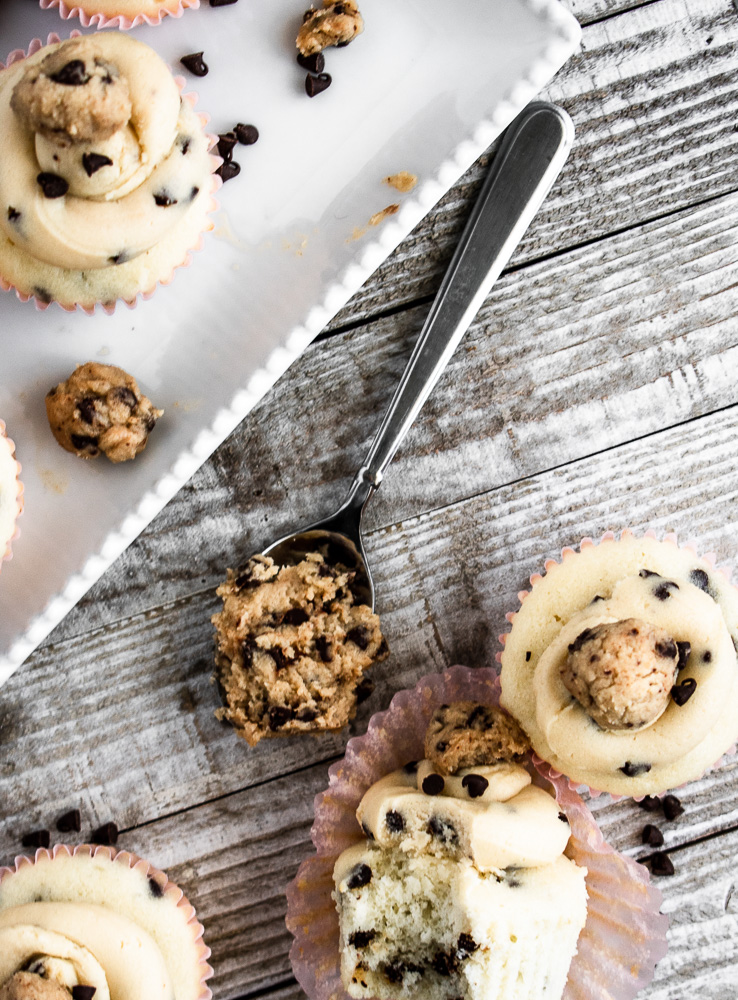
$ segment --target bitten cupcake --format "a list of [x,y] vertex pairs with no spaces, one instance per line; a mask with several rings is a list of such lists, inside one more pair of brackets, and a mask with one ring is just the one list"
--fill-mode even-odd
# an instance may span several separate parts
[[0,564],[11,557],[11,542],[17,534],[16,521],[22,510],[23,489],[18,477],[21,465],[15,460],[15,444],[5,435],[5,424],[0,419]]
[[209,154],[210,142],[197,115],[160,57],[148,46],[116,31],[46,45],[0,72],[0,126],[4,139],[0,153],[0,282],[25,298],[33,297],[43,305],[55,300],[65,308],[93,309],[97,302],[111,309],[118,298],[133,304],[138,294],[152,292],[158,282],[167,280],[209,227],[216,159]]
[[18,858],[14,868],[0,868],[0,1000],[109,1000],[209,1000],[212,994],[205,982],[213,972],[207,962],[210,952],[202,940],[202,929],[189,902],[167,876],[132,854],[101,847],[79,847],[37,851],[35,859]]
[[67,3],[63,0],[40,0],[41,9],[57,9],[63,19],[78,17],[85,27],[95,25],[100,28],[113,27],[127,29],[143,24],[156,25],[167,15],[178,17],[188,8],[198,8],[201,0],[78,0]]
[[530,592],[523,593],[501,656],[502,703],[528,733],[536,753],[576,784],[624,795],[657,794],[701,776],[738,738],[738,592],[708,560],[698,557],[691,548],[679,548],[673,538],[663,542],[653,537],[636,538],[627,530],[617,541],[610,533],[597,545],[584,539],[580,551],[564,550],[562,562],[548,561],[545,576],[534,575]]

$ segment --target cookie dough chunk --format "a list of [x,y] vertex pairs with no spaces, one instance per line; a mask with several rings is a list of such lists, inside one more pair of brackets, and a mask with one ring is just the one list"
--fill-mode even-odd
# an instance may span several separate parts
[[295,566],[278,567],[270,557],[256,555],[240,572],[229,571],[227,580],[217,590],[223,602],[223,611],[212,618],[216,631],[216,669],[226,704],[217,714],[232,723],[239,734],[254,746],[261,738],[291,735],[298,732],[339,731],[353,716],[366,684],[363,671],[389,654],[378,619],[367,605],[357,604],[352,588],[354,572],[327,563],[320,553],[310,553]]
[[113,65],[97,54],[94,38],[80,38],[53,52],[38,65],[30,67],[15,87],[11,100],[12,109],[30,130],[50,138],[67,142],[105,140],[126,124],[131,116],[131,101],[127,82]]
[[340,0],[336,2],[325,0],[323,8],[318,10],[311,8],[305,12],[304,19],[297,36],[296,45],[302,56],[309,56],[315,54],[330,46],[346,46],[359,34],[363,31],[363,19],[354,0]]
[[46,396],[46,410],[52,432],[61,447],[83,458],[94,458],[102,453],[114,463],[131,460],[146,447],[149,434],[162,414],[140,390],[134,378],[118,367],[89,362],[78,367],[69,379],[53,388]]
[[71,993],[54,981],[43,978],[39,975],[26,972],[18,972],[3,984],[0,988],[0,1000],[70,1000]]
[[560,670],[563,683],[594,721],[604,729],[615,730],[642,728],[654,722],[666,709],[678,669],[679,653],[676,643],[664,629],[633,618],[585,629],[568,648],[568,655]]
[[472,702],[457,702],[440,706],[434,713],[429,724],[425,740],[425,753],[441,774],[452,775],[461,769],[504,761],[516,760],[530,751],[530,744],[525,734],[515,720],[501,709]]

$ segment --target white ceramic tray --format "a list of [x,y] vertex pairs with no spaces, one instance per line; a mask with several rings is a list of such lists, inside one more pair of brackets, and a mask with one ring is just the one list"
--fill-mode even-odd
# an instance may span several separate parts
[[[350,47],[325,53],[334,84],[311,101],[304,93],[304,74],[294,61],[294,37],[306,0],[244,0],[232,6],[187,11],[180,19],[133,31],[177,67],[180,55],[203,49],[211,71],[205,79],[188,78],[187,89],[199,92],[198,109],[210,112],[212,131],[223,131],[240,121],[256,124],[262,136],[255,146],[235,149],[242,173],[220,190],[216,227],[190,268],[177,271],[172,283],[132,310],[119,306],[114,316],[70,314],[53,305],[43,313],[0,291],[0,415],[16,443],[25,489],[25,508],[12,560],[0,572],[0,684],[4,682],[249,411],[298,354],[575,50],[581,33],[575,19],[554,0],[361,0],[367,30]],[[44,394],[79,363],[96,359],[128,369],[166,415],[154,431],[148,449],[134,463],[84,462],[61,450],[51,436],[45,417]],[[2,0],[0,7],[0,57],[54,31],[66,38],[80,23],[35,8],[31,0]],[[404,196],[381,182],[385,176],[404,170],[417,174],[420,183]],[[369,218],[394,202],[401,209],[377,227],[368,226]]]

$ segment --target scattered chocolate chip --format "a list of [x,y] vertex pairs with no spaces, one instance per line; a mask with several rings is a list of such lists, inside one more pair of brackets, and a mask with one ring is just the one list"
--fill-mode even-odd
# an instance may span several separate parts
[[458,843],[458,832],[451,823],[436,816],[431,816],[426,828],[430,834],[443,843],[452,845]]
[[712,655],[711,651],[707,650],[703,653],[702,658],[702,662],[708,663],[712,661]]
[[50,832],[45,829],[39,829],[23,835],[21,842],[23,847],[32,848],[48,848],[50,844]]
[[669,821],[673,821],[684,813],[684,808],[681,804],[680,800],[673,794],[668,794],[663,798],[662,803],[665,818]]
[[73,809],[61,815],[56,822],[56,829],[60,832],[79,832],[81,829],[81,815],[79,809]]
[[677,671],[680,671],[685,667],[689,658],[691,651],[691,643],[687,641],[676,642],[678,653]]
[[156,205],[160,207],[170,207],[177,204],[177,199],[175,199],[165,192],[159,192],[153,196]]
[[281,648],[275,646],[274,648],[267,650],[268,655],[272,657],[276,665],[277,670],[285,669],[289,664],[289,662]]
[[673,864],[668,854],[661,852],[655,852],[649,859],[652,874],[656,876],[669,876],[674,875],[675,871]]
[[563,822],[568,824],[569,822],[567,817],[565,813],[559,811],[558,815],[558,819]]
[[530,651],[526,651],[526,655],[525,658],[526,662],[529,662],[531,658],[532,652]]
[[435,773],[431,773],[424,778],[422,782],[422,790],[426,795],[435,796],[441,793],[445,786],[445,782],[442,776]]
[[87,451],[92,455],[98,454],[98,439],[97,437],[74,434],[70,434],[70,438],[71,444],[76,451]]
[[95,406],[95,397],[84,397],[77,406],[82,422],[92,425],[95,421],[97,413]]
[[293,719],[295,715],[294,711],[291,707],[285,706],[273,706],[269,709],[268,716],[270,729],[274,731],[284,726],[289,721]]
[[444,977],[448,977],[458,969],[458,960],[455,954],[447,953],[443,951],[438,951],[432,959],[431,963],[434,970],[440,975]]
[[303,608],[292,608],[286,612],[283,618],[283,624],[298,626],[308,621],[309,619],[309,615]]
[[353,870],[347,882],[347,887],[352,890],[363,887],[369,883],[372,877],[372,872],[370,867],[364,863],[360,863]]
[[333,660],[332,646],[327,637],[323,635],[316,636],[315,643],[316,649],[322,662],[327,663]]
[[679,684],[673,686],[671,690],[671,696],[674,702],[680,707],[687,703],[694,693],[697,686],[696,680],[692,678],[687,678]]
[[180,58],[180,62],[189,72],[198,77],[202,77],[206,76],[209,70],[208,65],[204,62],[203,55],[203,51],[198,52],[185,55]]
[[373,692],[375,687],[374,681],[369,676],[363,676],[356,688],[356,694],[357,704],[361,704],[369,698]]
[[219,175],[224,183],[231,179],[235,178],[240,172],[240,165],[234,161],[225,162],[219,166],[215,172]]
[[365,948],[376,936],[376,930],[360,930],[352,933],[349,938],[349,944],[357,948]]
[[21,217],[21,213],[14,208],[9,206],[7,213],[7,219],[12,223],[16,223]]
[[97,988],[91,985],[79,984],[74,986],[73,985],[71,992],[72,1000],[93,1000]]
[[690,572],[689,577],[690,581],[692,584],[705,592],[709,592],[709,578],[707,573],[701,569],[695,569]]
[[679,589],[679,585],[672,581],[666,581],[653,589],[653,594],[659,601],[666,601],[671,595],[670,588]]
[[488,780],[484,776],[473,774],[466,774],[462,780],[462,787],[466,789],[470,798],[474,799],[482,796],[489,786]]
[[225,162],[230,162],[232,158],[232,154],[237,142],[237,137],[233,131],[218,135],[217,152]]
[[94,153],[85,153],[82,157],[82,161],[85,171],[89,177],[93,176],[98,170],[105,166],[112,165],[113,161],[108,157],[102,154]]
[[258,130],[255,126],[250,124],[238,123],[233,130],[239,143],[243,145],[251,145],[257,142],[259,138],[259,134]]
[[664,843],[663,835],[657,826],[650,824],[646,824],[643,829],[641,837],[642,843],[654,847],[661,847]]
[[305,90],[308,96],[312,98],[326,90],[332,84],[332,77],[327,73],[321,73],[317,75],[307,74],[305,81]]
[[298,53],[297,57],[297,61],[300,66],[312,74],[319,74],[323,72],[325,68],[325,59],[322,51],[308,56]]
[[317,710],[309,707],[305,707],[298,712],[296,717],[298,721],[305,722],[309,722],[313,721],[317,718],[318,714]]
[[51,81],[59,84],[69,86],[79,86],[84,85],[88,82],[90,78],[86,71],[85,65],[82,60],[76,59],[67,63],[56,73],[50,76]]
[[595,636],[595,630],[591,628],[586,628],[577,636],[573,642],[568,645],[568,652],[573,653],[578,652],[586,642]]
[[655,651],[660,657],[664,658],[673,659],[677,657],[677,646],[673,639],[669,639],[666,641],[657,641],[655,645]]
[[111,846],[117,843],[119,831],[117,825],[113,822],[107,822],[95,830],[91,835],[90,839],[92,843]]
[[67,193],[69,186],[67,181],[62,176],[47,172],[43,172],[37,175],[37,182],[42,189],[45,197],[49,199],[55,199],[63,196]]
[[658,797],[647,795],[642,800],[637,801],[637,805],[642,809],[649,812],[656,812],[660,810],[662,805],[661,801]]
[[403,766],[403,771],[407,774],[413,774],[417,773],[418,765],[419,761],[410,761]]
[[405,828],[405,824],[404,817],[398,812],[394,810],[389,810],[385,815],[385,823],[389,832],[394,833],[402,832]]
[[148,886],[150,894],[155,898],[162,898],[164,894],[163,888],[156,879],[149,875],[148,880]]
[[648,772],[651,770],[652,765],[644,763],[638,764],[627,761],[619,770],[628,777],[635,777]]
[[369,645],[371,636],[369,631],[364,625],[359,625],[349,630],[345,639],[352,642],[362,650],[366,650]]
[[661,575],[652,570],[643,569],[639,571],[639,576],[643,578],[647,578],[655,576],[659,576]]
[[466,954],[470,954],[474,952],[478,949],[479,945],[476,943],[471,935],[466,933],[461,933],[458,939],[457,946],[458,950]]

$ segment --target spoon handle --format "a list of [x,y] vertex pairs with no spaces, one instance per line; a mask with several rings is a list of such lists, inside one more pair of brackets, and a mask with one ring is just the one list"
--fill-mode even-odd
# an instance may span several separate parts
[[573,142],[573,125],[567,113],[555,105],[535,101],[527,107],[507,129],[397,389],[350,492],[367,496],[379,486],[384,472],[495,281],[503,269],[562,168]]

